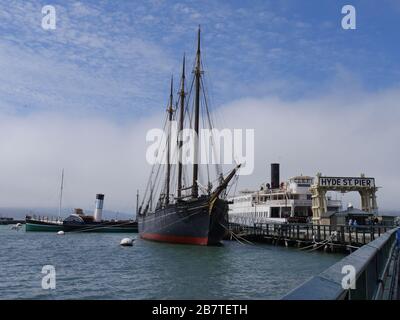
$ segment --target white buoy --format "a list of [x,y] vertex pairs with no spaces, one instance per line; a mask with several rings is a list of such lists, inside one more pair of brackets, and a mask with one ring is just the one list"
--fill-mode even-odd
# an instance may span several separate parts
[[64,231],[60,230],[62,231],[58,231],[57,234],[58,235],[64,235],[65,234]]
[[17,224],[12,226],[11,228],[12,230],[16,230],[19,231],[22,226],[22,224],[21,223],[17,223]]
[[130,238],[123,238],[120,243],[121,246],[133,246],[133,242],[134,240]]

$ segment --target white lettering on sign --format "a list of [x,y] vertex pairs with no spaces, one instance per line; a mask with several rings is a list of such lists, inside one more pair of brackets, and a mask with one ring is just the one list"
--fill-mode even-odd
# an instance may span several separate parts
[[320,177],[319,180],[319,185],[323,187],[357,187],[374,188],[375,186],[375,179],[373,178],[349,178],[329,177]]

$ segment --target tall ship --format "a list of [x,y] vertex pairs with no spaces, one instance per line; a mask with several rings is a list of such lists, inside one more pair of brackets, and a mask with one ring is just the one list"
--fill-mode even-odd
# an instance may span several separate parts
[[[229,213],[229,222],[245,225],[252,225],[255,223],[306,223],[311,221],[312,215],[312,196],[310,188],[314,182],[314,177],[300,175],[289,178],[287,182],[280,182],[280,165],[274,162],[271,166],[271,179],[270,183],[263,183],[258,190],[243,190],[236,196],[230,198]],[[336,212],[342,210],[342,201],[327,196],[327,208],[328,212]]]
[[[215,180],[211,181],[209,165],[199,164],[199,139],[193,139],[193,163],[183,165],[183,129],[188,128],[194,131],[195,137],[199,137],[200,124],[212,129],[212,121],[208,105],[208,101],[203,79],[204,74],[201,57],[200,34],[200,26],[198,32],[196,56],[193,71],[193,76],[186,92],[185,73],[185,57],[184,57],[179,91],[175,110],[174,106],[173,83],[171,79],[171,90],[167,110],[165,131],[168,131],[166,142],[164,146],[160,146],[159,150],[163,149],[167,163],[157,163],[153,166],[144,196],[137,212],[140,238],[150,240],[173,243],[203,245],[217,245],[222,240],[228,228],[228,202],[226,198],[226,190],[229,183],[235,175],[240,166],[239,164],[224,177],[220,165],[215,165]],[[176,140],[172,138],[171,125],[176,118],[178,122],[178,136]],[[205,165],[206,180],[201,183],[199,174]],[[176,158],[175,165],[171,164]]]

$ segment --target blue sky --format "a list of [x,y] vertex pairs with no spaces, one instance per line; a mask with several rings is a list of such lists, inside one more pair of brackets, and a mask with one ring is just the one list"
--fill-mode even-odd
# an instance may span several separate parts
[[[304,97],[321,95],[334,89],[346,88],[350,83],[371,92],[398,86],[400,44],[397,40],[400,27],[400,5],[398,1],[350,1],[357,11],[357,30],[342,30],[341,25],[341,7],[349,1],[308,0],[304,1],[170,1],[154,0],[150,1],[20,1],[1,2],[0,7],[0,31],[3,36],[0,41],[0,64],[2,85],[0,89],[0,108],[11,114],[26,114],[47,111],[60,113],[105,115],[120,120],[140,116],[163,108],[168,95],[168,82],[172,72],[178,77],[182,55],[185,51],[191,64],[195,47],[195,32],[198,24],[202,25],[203,45],[209,89],[215,107],[245,97],[276,96],[283,99],[298,99]],[[46,4],[55,5],[57,12],[57,29],[52,32],[41,29],[41,7]]]
[[[146,144],[145,135],[149,129],[161,126],[169,94],[170,75],[180,76],[182,56],[186,51],[188,66],[192,65],[195,51],[197,25],[201,24],[206,83],[219,128],[254,128],[256,137],[255,173],[241,178],[239,187],[254,188],[268,179],[268,162],[281,162],[283,179],[301,173],[311,175],[321,172],[326,175],[353,176],[363,173],[375,177],[378,185],[383,186],[378,196],[378,204],[384,209],[396,209],[400,174],[398,168],[400,132],[398,127],[400,91],[400,43],[397,38],[400,27],[400,2],[396,0],[339,1],[335,0],[225,1],[116,1],[47,1],[13,0],[0,2],[0,167],[1,173],[0,206],[57,206],[60,169],[65,168],[65,206],[92,207],[95,193],[106,193],[106,209],[133,211],[136,191],[145,187],[150,167],[145,161]],[[357,14],[357,30],[342,30],[342,7],[345,3],[355,6]],[[57,13],[57,30],[42,30],[43,5],[54,5]]]

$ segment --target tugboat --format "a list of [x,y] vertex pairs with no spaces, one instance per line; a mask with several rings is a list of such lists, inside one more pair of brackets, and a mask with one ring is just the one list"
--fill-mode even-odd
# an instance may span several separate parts
[[[191,185],[185,187],[185,175],[182,158],[183,132],[185,120],[187,124],[194,132],[195,137],[199,137],[200,114],[202,117],[202,123],[207,125],[211,130],[211,121],[204,87],[200,45],[200,26],[198,32],[196,60],[193,72],[193,76],[188,97],[185,91],[185,56],[183,60],[182,74],[178,101],[176,105],[179,110],[179,119],[178,138],[174,149],[172,145],[171,132],[171,123],[175,117],[173,97],[173,83],[171,79],[171,89],[167,111],[168,135],[166,142],[166,165],[159,164],[158,168],[154,165],[142,203],[137,213],[140,237],[144,239],[171,243],[205,245],[218,245],[223,238],[228,228],[228,202],[226,198],[226,188],[241,165],[236,166],[225,178],[220,167],[216,165],[217,185],[214,189],[209,178],[209,171],[207,165],[207,173],[208,181],[207,186],[202,186],[199,181],[199,141],[195,138],[193,142],[193,160]],[[157,189],[160,185],[159,173],[162,166],[165,170],[165,179],[159,194]],[[171,183],[173,174],[172,169],[177,169],[176,194],[171,193],[174,187]],[[177,166],[172,167],[171,162],[174,156],[170,150],[177,150]],[[189,100],[193,108],[191,113],[189,110]],[[191,94],[194,87],[194,98]]]
[[56,232],[60,231],[69,232],[73,232],[77,231],[82,232],[138,232],[138,225],[137,221],[131,220],[121,220],[117,221],[113,220],[110,221],[106,220],[102,220],[102,213],[104,198],[104,194],[96,194],[96,208],[93,216],[89,215],[85,215],[82,209],[75,209],[75,212],[63,220],[60,217],[53,219],[46,217],[26,216],[25,222],[26,224],[26,231],[39,231]]

